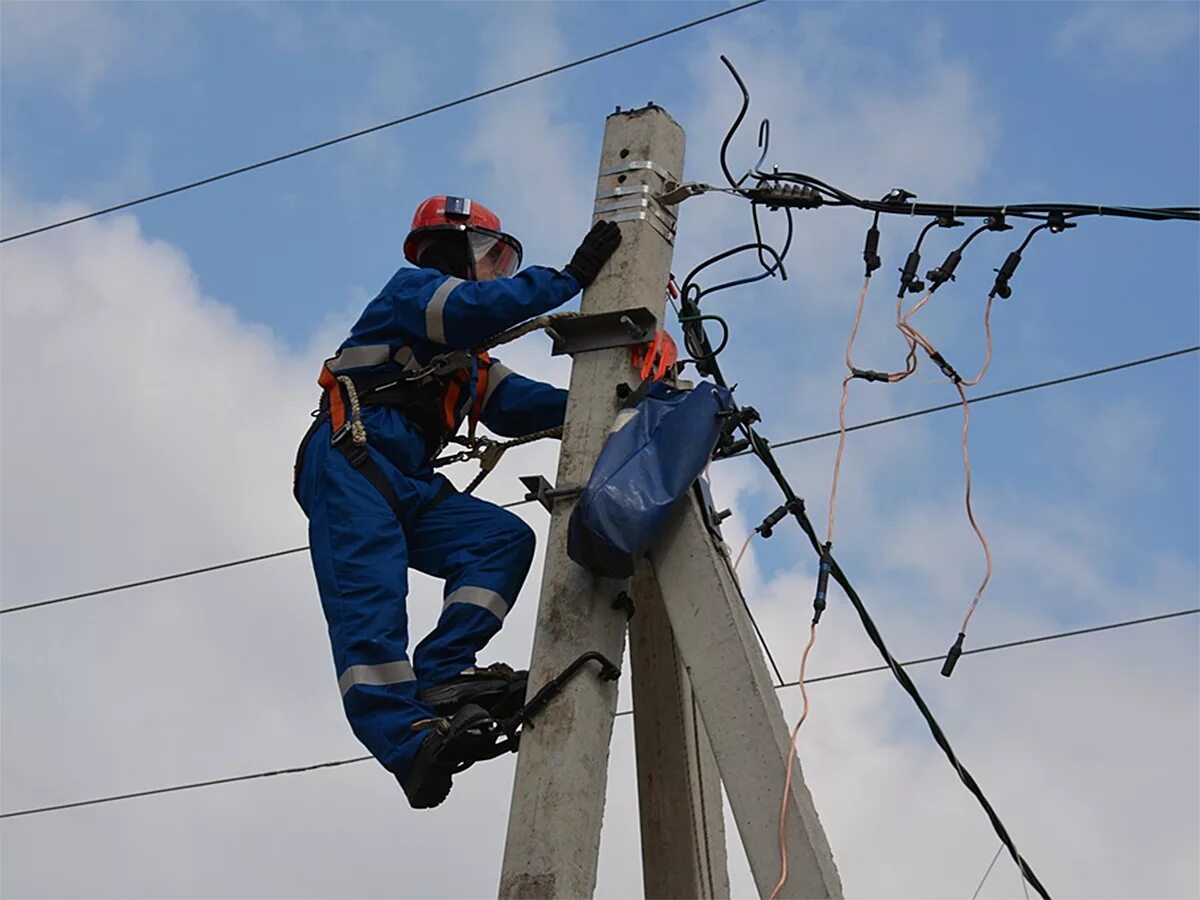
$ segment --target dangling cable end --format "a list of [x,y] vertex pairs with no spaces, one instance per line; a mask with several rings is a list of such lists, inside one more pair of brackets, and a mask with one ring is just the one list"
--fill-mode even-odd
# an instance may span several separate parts
[[941,670],[941,674],[945,677],[950,677],[963,651],[963,644],[965,637],[965,633],[960,632],[955,642],[949,651],[945,661]]

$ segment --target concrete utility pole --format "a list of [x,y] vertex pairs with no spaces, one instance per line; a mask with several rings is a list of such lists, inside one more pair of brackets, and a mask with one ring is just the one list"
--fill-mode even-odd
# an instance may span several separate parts
[[[617,691],[615,683],[579,678],[540,714],[535,727],[522,734],[499,893],[506,898],[579,898],[593,895]],[[660,220],[658,203],[651,198],[683,170],[684,132],[661,108],[650,107],[608,116],[601,155],[595,218],[621,219],[622,245],[582,297],[581,312],[589,314],[646,306],[662,322],[673,247],[673,224]],[[613,599],[627,585],[596,578],[566,557],[567,526],[573,503],[559,501],[552,512],[530,672],[530,695],[584,651],[598,651],[617,663],[623,656],[627,614],[613,608]],[[557,487],[585,484],[618,410],[616,386],[633,378],[628,347],[580,353],[574,357],[565,426],[556,481]],[[624,203],[636,204],[617,211],[611,209]]]
[[[720,771],[761,897],[772,891],[780,872],[779,817],[782,806],[788,823],[788,881],[780,897],[841,897],[841,883],[797,762],[786,804],[783,788],[789,732],[748,620],[727,554],[713,536],[698,499],[690,493],[659,538],[632,584],[596,578],[566,557],[567,525],[574,502],[561,499],[553,506],[530,674],[531,695],[583,652],[596,651],[617,662],[622,657],[627,614],[612,604],[621,590],[632,591],[637,604],[631,641],[644,883],[647,897],[728,897]],[[522,734],[499,893],[502,898],[587,898],[594,892],[616,693],[613,682],[577,678]],[[665,112],[654,105],[608,117],[593,218],[621,221],[623,243],[581,302],[584,315],[647,307],[662,322],[675,230],[675,213],[656,199],[668,183],[681,183],[684,134]],[[575,353],[556,488],[585,484],[618,410],[616,385],[635,382],[627,347]]]

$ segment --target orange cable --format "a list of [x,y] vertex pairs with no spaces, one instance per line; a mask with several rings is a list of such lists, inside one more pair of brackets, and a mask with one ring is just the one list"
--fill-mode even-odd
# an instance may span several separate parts
[[752,539],[757,532],[753,529],[747,536],[740,549],[736,557],[733,567],[735,572],[736,572],[745,553]]
[[992,358],[992,337],[990,318],[995,294],[989,295],[985,313],[986,350],[984,363],[974,379],[956,384],[963,406],[963,420],[962,443],[965,477],[965,493],[968,518],[983,548],[985,557],[985,574],[968,608],[959,631],[965,634],[969,622],[990,579],[992,572],[992,558],[989,545],[974,516],[971,499],[971,475],[968,440],[970,417],[969,402],[964,390],[964,386],[975,386],[982,380],[990,365]]
[[845,362],[850,373],[843,381],[841,402],[839,408],[839,438],[835,456],[828,513],[827,541],[832,543],[833,538],[837,491],[846,437],[845,414],[848,401],[849,382],[854,378],[854,367],[852,359],[852,350],[861,322],[867,296],[871,282],[871,277],[869,273],[865,278],[861,289],[853,325],[845,348]]
[[803,706],[801,716],[792,730],[787,761],[783,795],[781,801],[780,824],[781,874],[778,882],[769,896],[769,900],[775,900],[788,878],[786,810],[792,780],[793,764],[795,759],[798,733],[809,713],[809,700],[805,686],[805,674],[808,657],[816,639],[816,623],[813,622],[810,629],[810,637],[803,653],[800,668],[799,683],[803,700]]

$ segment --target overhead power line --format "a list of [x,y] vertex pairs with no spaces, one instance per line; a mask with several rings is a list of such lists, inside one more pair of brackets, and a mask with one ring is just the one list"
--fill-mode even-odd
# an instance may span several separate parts
[[[1001,398],[1090,378],[1198,352],[1200,344],[1161,354],[1072,375],[970,398],[971,405],[994,399]],[[951,409],[961,410],[962,406],[960,400],[849,426],[845,430],[852,432]],[[837,429],[771,444],[773,449],[796,445],[836,436],[839,432]],[[752,451],[747,450],[731,456],[746,455]]]
[[[260,772],[204,781],[180,784],[167,787],[10,812],[0,813],[0,820],[120,801],[188,790],[349,765],[370,760],[372,756],[359,756],[297,767]],[[965,650],[963,656],[989,652],[1084,635],[1181,617],[1200,613],[1200,606],[1142,618],[1128,620],[1076,630],[1060,632]],[[807,678],[804,683],[810,684],[847,678],[884,670],[888,666],[876,666]],[[942,661],[945,653],[898,663],[902,667],[906,667]],[[799,682],[789,682],[774,686],[775,691],[799,686]],[[632,715],[632,709],[616,712],[617,717]]]
[[187,191],[310,153],[363,136],[409,122],[495,94],[641,46],[761,4],[766,0],[751,0],[737,6],[687,22],[663,31],[557,66],[395,119],[331,139],[156,193],[2,238],[0,244],[38,234]]
[[[158,583],[306,551],[306,546],[259,555],[181,572],[48,599],[0,609],[0,615],[27,610]],[[1106,367],[972,398],[973,404],[1081,380],[1198,352],[1198,345]],[[848,432],[861,430],[951,409],[961,409],[959,402],[930,407],[847,427]],[[836,436],[838,431],[834,430],[771,444],[776,449]],[[527,504],[534,500],[521,500],[504,504],[502,508],[511,508]]]

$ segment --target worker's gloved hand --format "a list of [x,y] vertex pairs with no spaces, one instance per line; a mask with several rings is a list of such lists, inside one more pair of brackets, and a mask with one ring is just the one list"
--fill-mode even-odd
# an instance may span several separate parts
[[622,237],[618,225],[614,222],[601,220],[594,225],[585,237],[564,270],[575,278],[582,288],[586,288],[592,284],[603,265],[612,255],[621,242]]

